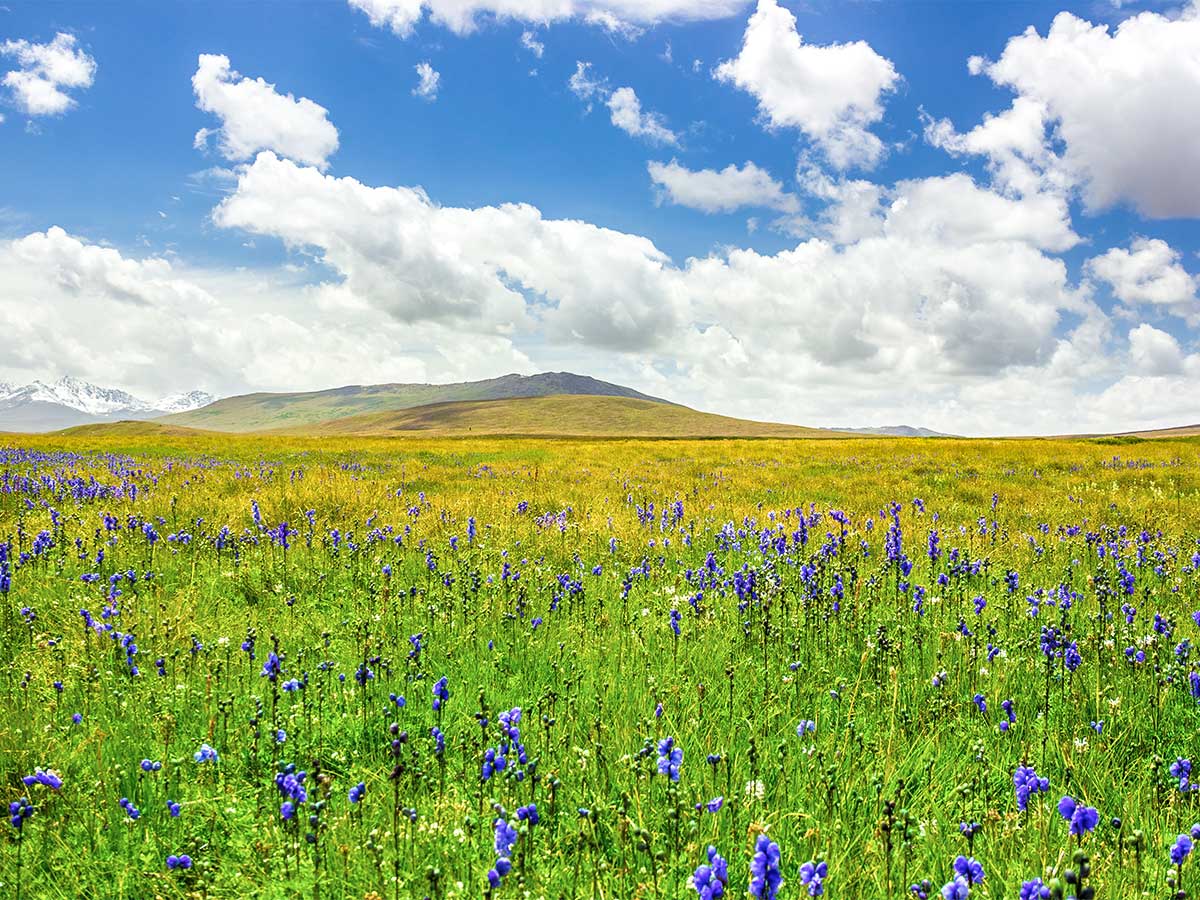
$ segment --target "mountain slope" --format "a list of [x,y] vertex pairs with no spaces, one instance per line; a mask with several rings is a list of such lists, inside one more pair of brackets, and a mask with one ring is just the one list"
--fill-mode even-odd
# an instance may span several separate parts
[[682,406],[638,398],[607,396],[558,395],[507,400],[459,401],[361,415],[287,428],[286,433],[319,435],[430,436],[526,435],[531,436],[710,438],[757,437],[832,438],[849,436],[830,430],[780,424],[756,422],[699,412]]
[[67,375],[51,385],[38,380],[23,386],[0,383],[0,430],[18,432],[41,432],[94,423],[131,419],[152,419],[168,413],[192,409],[213,402],[213,396],[200,391],[178,394],[150,403],[121,390],[101,387]]
[[1200,436],[1200,424],[1192,425],[1171,427],[1129,432],[1122,432],[1109,436],[1114,437],[1144,438],[1149,439],[1179,438]]
[[266,430],[311,425],[358,415],[406,409],[437,403],[525,398],[558,395],[610,396],[637,399],[663,405],[667,402],[621,386],[570,373],[545,373],[531,376],[511,375],[482,381],[448,384],[403,384],[355,385],[314,392],[288,393],[257,393],[223,399],[200,409],[163,418],[164,423],[219,431],[240,432]]

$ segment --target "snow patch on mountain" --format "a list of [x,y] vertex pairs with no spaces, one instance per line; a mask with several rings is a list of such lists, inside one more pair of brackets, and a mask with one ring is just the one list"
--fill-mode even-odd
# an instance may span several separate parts
[[191,411],[208,405],[214,402],[218,398],[204,391],[194,390],[192,391],[176,393],[160,399],[153,404],[154,409],[167,413],[178,413]]
[[54,403],[92,415],[107,415],[120,410],[143,412],[155,409],[153,405],[121,390],[100,387],[70,376],[66,376],[51,385],[37,380],[20,389],[13,396],[24,394],[29,402]]

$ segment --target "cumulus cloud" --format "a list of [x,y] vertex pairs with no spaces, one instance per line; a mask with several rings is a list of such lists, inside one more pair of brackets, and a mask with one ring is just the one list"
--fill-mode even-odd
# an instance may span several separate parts
[[419,80],[417,85],[413,90],[412,94],[430,102],[436,100],[440,85],[441,75],[435,70],[428,61],[419,63],[415,67]]
[[868,129],[883,118],[883,96],[895,88],[900,78],[892,63],[862,41],[827,45],[806,44],[796,29],[796,16],[773,0],[760,0],[754,14],[749,18],[739,56],[718,65],[713,76],[752,94],[757,99],[762,120],[769,128],[797,128],[813,141],[833,166],[841,170],[855,166],[872,167],[883,157],[885,149],[881,140]]
[[1129,331],[1129,353],[1134,366],[1139,373],[1153,375],[1174,375],[1182,373],[1184,366],[1184,355],[1177,340],[1169,334],[1144,323]]
[[664,118],[660,114],[643,110],[640,101],[632,87],[621,87],[611,93],[606,102],[611,114],[611,120],[614,125],[632,136],[644,138],[654,143],[667,144],[678,144],[678,135],[666,126]]
[[1068,206],[1055,195],[1036,195],[1025,198],[1011,198],[978,185],[966,174],[956,174],[904,181],[889,193],[891,203],[883,223],[885,233],[917,236],[949,246],[964,246],[992,242],[1020,242],[1042,250],[1061,253],[1080,242],[1071,226]]
[[215,138],[220,154],[230,161],[246,161],[262,150],[269,150],[297,161],[324,169],[339,143],[338,131],[329,120],[327,110],[310,99],[277,92],[274,85],[261,78],[253,79],[242,76],[231,68],[230,60],[224,55],[201,54],[192,82],[197,108],[217,116],[221,124],[217,129],[201,129],[195,136],[197,149],[205,148],[211,138]]
[[407,37],[425,17],[459,34],[466,34],[475,30],[482,20],[508,20],[543,25],[575,19],[623,33],[635,33],[638,28],[668,21],[699,21],[723,18],[739,11],[747,0],[349,0],[351,6],[365,13],[373,26],[388,28],[400,37]]
[[863,179],[833,179],[816,167],[802,167],[798,174],[802,189],[826,204],[814,221],[797,220],[795,232],[820,235],[843,245],[878,236],[920,236],[940,244],[961,245],[992,241],[1019,241],[1048,252],[1061,252],[1076,246],[1081,240],[1072,227],[1068,204],[1060,194],[1035,194],[1027,197],[1013,196],[980,185],[964,173],[900,181],[889,188]]
[[799,200],[793,195],[785,192],[780,182],[772,178],[768,172],[748,161],[742,167],[732,164],[719,171],[711,169],[691,170],[673,160],[668,163],[653,161],[648,164],[648,170],[660,200],[710,213],[729,212],[745,207],[766,207],[793,214],[799,210]]
[[983,154],[1007,185],[1016,190],[1077,188],[1090,210],[1101,210],[1124,202],[1151,218],[1200,216],[1200,182],[1191,176],[1200,166],[1200,8],[1193,3],[1176,16],[1147,11],[1126,19],[1113,30],[1107,25],[1096,25],[1065,11],[1057,15],[1045,37],[1032,28],[1010,39],[998,60],[972,57],[968,69],[1017,94],[1010,109],[993,116],[963,136],[946,120],[930,121],[926,134],[933,142],[955,152]]
[[535,369],[507,337],[464,333],[433,322],[403,324],[333,286],[310,284],[283,270],[261,272],[188,269],[158,257],[137,259],[54,228],[0,243],[0,266],[6,274],[0,286],[0,326],[12,342],[0,366],[0,380],[25,381],[59,371],[65,358],[82,378],[152,396],[199,387],[223,394],[251,389],[296,390],[367,381],[461,380]]
[[619,349],[636,349],[654,345],[679,325],[679,304],[661,290],[669,260],[647,239],[572,220],[545,220],[538,209],[523,203],[473,209],[438,207],[420,188],[370,187],[350,178],[334,178],[265,153],[241,173],[237,189],[213,212],[217,225],[278,238],[290,246],[313,253],[336,274],[347,292],[402,322],[437,322],[477,333],[507,335],[524,333],[538,325],[557,338]]
[[902,382],[950,383],[960,376],[993,376],[1013,366],[1048,365],[1056,346],[1056,333],[1065,312],[1086,310],[1086,303],[1071,290],[1063,264],[1021,241],[984,239],[958,245],[939,242],[929,234],[899,224],[893,236],[887,222],[884,234],[842,247],[814,238],[772,256],[741,249],[688,264],[688,284],[700,302],[693,311],[693,320],[718,322],[759,366],[769,360],[798,369],[819,369],[848,376],[847,391],[864,375],[890,380],[889,392]]
[[9,40],[0,45],[0,57],[12,57],[19,67],[4,74],[3,83],[9,90],[11,102],[24,114],[31,117],[60,115],[76,105],[76,101],[67,91],[86,89],[92,85],[97,67],[94,59],[77,46],[76,37],[68,33],[58,32],[51,42],[44,44],[32,43],[26,40]]
[[998,114],[987,114],[981,124],[965,134],[959,133],[949,119],[936,119],[924,114],[924,136],[929,143],[955,155],[980,155],[986,159],[996,184],[1009,193],[1028,194],[1051,191],[1064,193],[1071,188],[1071,180],[1046,138],[1046,108],[1040,101],[1022,97],[1016,99],[1010,108]]
[[1186,271],[1180,263],[1180,254],[1162,240],[1139,237],[1133,241],[1129,249],[1113,248],[1101,255],[1087,261],[1086,268],[1091,275],[1109,284],[1115,297],[1132,306],[1147,304],[1163,307],[1182,315],[1194,315],[1197,310],[1197,279]]
[[242,173],[236,190],[213,215],[219,225],[272,236],[317,255],[348,292],[406,322],[436,321],[498,334],[541,328],[558,338],[623,351],[661,350],[686,337],[693,321],[720,322],[729,334],[755,348],[788,341],[788,351],[830,364],[847,359],[882,372],[902,365],[891,339],[903,333],[914,367],[980,371],[1047,358],[1062,310],[1083,308],[1067,285],[1064,265],[1041,251],[1071,243],[1055,208],[1032,207],[985,191],[964,175],[902,184],[880,215],[878,234],[843,248],[817,238],[773,257],[740,250],[676,266],[647,239],[569,220],[547,220],[527,205],[458,209],[437,207],[422,191],[410,188],[373,188],[263,154]]

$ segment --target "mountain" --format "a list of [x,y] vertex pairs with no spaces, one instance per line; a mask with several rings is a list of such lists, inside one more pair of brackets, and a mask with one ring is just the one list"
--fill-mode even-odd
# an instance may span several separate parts
[[777,437],[782,438],[835,438],[848,436],[824,429],[752,421],[711,414],[657,400],[623,396],[553,395],[542,397],[436,403],[411,408],[370,413],[288,428],[284,432],[299,435],[418,436],[481,436],[711,438]]
[[641,400],[668,407],[674,404],[622,386],[571,373],[560,372],[525,376],[514,374],[481,381],[446,384],[400,384],[354,385],[313,392],[289,393],[256,393],[222,399],[204,407],[164,418],[163,423],[217,431],[244,432],[308,426],[359,415],[388,412],[450,402],[503,400],[565,395],[607,396]]
[[857,427],[836,428],[835,431],[868,435],[906,437],[952,437],[953,435],[937,432],[926,428],[903,425],[893,426]]
[[168,414],[182,413],[198,409],[211,404],[217,400],[214,396],[203,391],[193,390],[194,391],[176,393],[163,398],[153,404],[154,408],[161,413]]
[[211,403],[215,399],[210,395],[200,391],[172,395],[153,402],[143,400],[121,390],[101,387],[67,375],[50,385],[38,380],[21,387],[0,382],[0,431],[41,432],[82,425],[128,419],[146,420],[156,418],[168,413],[188,410]]
[[88,415],[105,415],[119,410],[142,411],[151,410],[153,406],[123,391],[99,387],[67,375],[51,385],[36,381],[21,387],[9,386],[6,396],[0,400],[13,404],[48,403],[63,406]]

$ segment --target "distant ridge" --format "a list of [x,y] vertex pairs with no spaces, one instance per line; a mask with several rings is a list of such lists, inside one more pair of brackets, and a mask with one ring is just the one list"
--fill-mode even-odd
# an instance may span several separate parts
[[1118,433],[1110,436],[1121,438],[1121,437],[1155,439],[1166,438],[1200,437],[1200,423],[1195,425],[1179,426]]
[[953,437],[954,435],[938,432],[926,428],[903,425],[895,425],[893,426],[859,427],[846,427],[832,429],[837,431],[850,433],[883,436],[910,437],[918,438],[935,437]]
[[488,380],[447,384],[404,384],[352,385],[320,391],[285,393],[255,393],[222,399],[198,409],[156,419],[162,423],[217,431],[244,432],[291,428],[373,413],[402,410],[439,403],[462,401],[486,401],[572,395],[619,397],[672,406],[669,402],[626,387],[567,372],[555,372],[527,376],[512,374]]
[[37,381],[24,385],[0,384],[0,431],[25,432],[44,432],[76,426],[135,419],[151,419],[200,407],[212,402],[214,398],[205,392],[195,391],[175,394],[152,401],[146,401],[121,390],[101,387],[70,376],[66,376],[52,383]]

